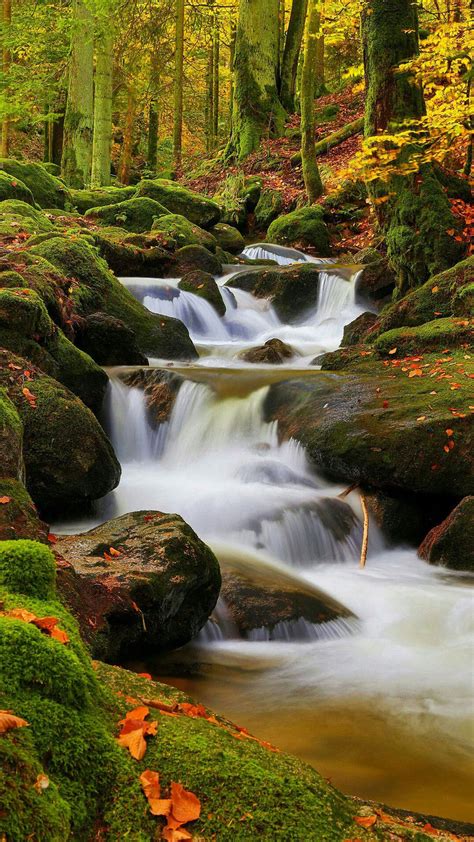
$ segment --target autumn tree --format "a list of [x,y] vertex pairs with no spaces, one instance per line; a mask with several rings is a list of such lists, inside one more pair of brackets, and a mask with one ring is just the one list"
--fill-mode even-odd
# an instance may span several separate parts
[[311,204],[323,193],[323,187],[316,159],[315,136],[314,100],[315,88],[315,70],[318,44],[319,24],[319,14],[317,0],[309,0],[309,5],[304,38],[304,53],[301,86],[301,153],[303,176],[307,195]]
[[62,175],[69,186],[80,188],[89,184],[91,175],[94,105],[93,107],[93,78],[94,24],[92,12],[86,0],[74,0],[73,13],[73,23],[71,37],[71,49],[68,73],[68,91],[64,127],[64,137],[62,161]]

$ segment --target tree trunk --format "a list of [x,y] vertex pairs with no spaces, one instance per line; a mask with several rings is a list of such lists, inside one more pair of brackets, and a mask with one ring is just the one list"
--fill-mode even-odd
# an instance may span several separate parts
[[[408,289],[424,282],[430,275],[449,267],[461,257],[460,245],[446,231],[457,228],[449,203],[430,164],[424,164],[415,174],[403,175],[395,171],[387,184],[372,182],[368,185],[381,228],[386,236],[388,256],[396,274],[399,293],[404,295]],[[365,136],[369,137],[381,133],[396,134],[411,121],[420,119],[424,113],[424,101],[421,88],[409,72],[397,73],[399,62],[408,61],[418,54],[418,23],[416,7],[410,0],[370,0],[362,18],[362,28],[366,85]],[[403,152],[405,160],[417,149],[414,144]]]
[[106,21],[97,39],[96,50],[95,94],[94,105],[94,128],[93,139],[91,187],[110,186],[111,178],[112,113],[113,87],[113,53],[114,39],[111,21]]
[[184,4],[185,0],[176,0],[176,19],[175,42],[175,75],[174,98],[174,116],[173,139],[173,153],[175,166],[180,168],[182,156],[182,133],[183,111],[183,66],[184,44]]
[[[1,157],[8,157],[10,145],[10,120],[7,112],[2,119],[1,140]],[[2,11],[2,16],[3,32],[8,38],[12,20],[12,7],[11,0],[3,0]],[[9,46],[4,44],[2,51],[2,71],[5,79],[7,77],[11,63],[11,52]],[[8,88],[7,90],[7,102],[8,100]]]
[[213,103],[214,95],[214,83],[213,79],[214,67],[214,61],[213,57],[214,53],[214,47],[212,39],[211,41],[207,56],[206,79],[205,121],[205,128],[206,150],[209,154],[212,148],[212,134],[214,107]]
[[235,77],[234,102],[232,126],[232,136],[228,151],[240,160],[259,147],[262,137],[270,135],[279,136],[283,131],[285,112],[279,100],[277,89],[279,14],[279,0],[240,0],[234,61]]
[[301,87],[301,154],[304,183],[309,202],[313,203],[323,193],[323,187],[316,159],[315,144],[314,89],[314,73],[317,45],[317,37],[319,26],[319,16],[317,4],[317,0],[309,0],[308,14],[305,29],[304,52]]
[[308,0],[293,0],[283,56],[281,73],[280,98],[283,106],[289,112],[295,111],[295,101],[296,81],[299,57],[301,49],[307,10]]
[[231,27],[230,41],[229,54],[229,76],[230,80],[229,101],[229,114],[230,132],[232,127],[232,118],[234,103],[234,64],[235,52],[236,30],[235,20],[231,20]]
[[133,143],[133,137],[135,118],[135,92],[131,83],[127,90],[127,108],[123,141],[122,151],[118,173],[118,178],[119,182],[125,185],[129,184],[132,159]]
[[159,72],[158,65],[158,55],[155,49],[151,58],[150,81],[150,96],[148,128],[147,165],[152,172],[156,174],[157,164],[158,136],[159,122],[158,97]]
[[324,21],[324,2],[320,3],[319,20],[319,35],[317,39],[315,69],[316,82],[315,87],[315,93],[316,97],[324,95],[327,91],[325,84],[325,43],[324,32],[321,27]]
[[89,184],[91,171],[92,157],[93,113],[93,20],[90,10],[83,0],[74,0],[74,15],[69,66],[68,92],[64,128],[64,139],[62,161],[62,175],[68,186],[80,188]]
[[220,53],[219,30],[219,25],[218,12],[215,10],[214,17],[213,42],[213,74],[212,119],[212,149],[215,150],[218,145],[219,119],[219,61]]

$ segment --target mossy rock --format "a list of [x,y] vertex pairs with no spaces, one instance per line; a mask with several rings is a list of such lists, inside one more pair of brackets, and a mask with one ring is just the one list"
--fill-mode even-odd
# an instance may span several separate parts
[[166,249],[176,247],[176,242],[170,238],[163,239],[157,231],[152,237],[146,234],[131,234],[123,229],[117,228],[104,229],[94,232],[94,239],[101,257],[105,259],[110,269],[119,276],[147,277],[162,277],[166,275],[170,264],[170,254]]
[[[68,322],[70,315],[68,311],[67,303],[71,282],[58,268],[47,260],[28,251],[9,251],[8,259],[0,268],[0,288],[18,287],[31,289],[39,295],[45,304],[52,319],[60,326],[66,330],[70,329]],[[16,282],[12,283],[15,278]]]
[[179,185],[175,182],[164,179],[145,179],[138,184],[135,196],[140,197],[147,197],[165,206],[170,213],[182,215],[192,223],[203,228],[210,228],[220,220],[221,212],[219,206],[209,198]]
[[248,362],[258,364],[267,364],[280,365],[295,356],[295,352],[292,347],[277,338],[268,340],[261,346],[252,348],[240,353],[239,357]]
[[7,330],[44,342],[51,337],[54,332],[54,327],[51,319],[42,300],[36,292],[28,289],[0,288],[0,332]]
[[42,162],[41,165],[48,173],[54,176],[59,178],[61,175],[61,169],[60,165],[53,162]]
[[283,199],[280,191],[270,188],[266,188],[261,191],[259,199],[255,209],[255,222],[257,230],[262,231],[266,231],[269,225],[282,213],[284,205]]
[[158,202],[148,197],[134,197],[130,199],[113,204],[92,208],[86,211],[85,215],[105,225],[117,226],[125,229],[129,232],[140,233],[146,232],[151,230],[155,221],[161,216],[169,214],[167,208]]
[[217,312],[221,317],[226,313],[226,307],[219,288],[212,274],[199,270],[185,274],[178,284],[179,289],[190,292],[207,301]]
[[17,160],[9,158],[0,158],[0,170],[3,170],[11,176],[24,183],[33,195],[35,202],[42,208],[55,208],[64,209],[70,202],[69,192],[62,181],[49,173],[41,164]]
[[244,185],[240,193],[240,197],[243,201],[248,212],[253,212],[255,209],[259,200],[263,184],[262,178],[256,174],[255,176],[251,176],[245,179]]
[[272,222],[267,231],[267,241],[297,248],[313,247],[318,256],[328,256],[330,252],[329,237],[328,230],[323,218],[322,210],[317,206],[299,208],[288,214],[279,217]]
[[69,193],[70,197],[71,207],[75,209],[81,214],[85,214],[88,209],[95,208],[120,203],[133,197],[136,189],[135,186],[125,187],[119,187],[112,186],[93,189],[70,189]]
[[53,230],[53,225],[45,215],[28,203],[17,199],[11,199],[0,202],[0,236],[4,236],[13,238],[17,238],[19,234],[23,232],[30,235],[49,232]]
[[378,330],[379,333],[398,327],[414,327],[432,321],[436,317],[440,318],[455,315],[461,315],[472,316],[471,302],[472,288],[474,281],[474,256],[473,256],[436,275],[395,303],[386,307],[380,315]]
[[255,268],[240,272],[227,281],[225,286],[236,287],[252,293],[256,298],[268,298],[282,320],[291,322],[299,318],[306,310],[316,306],[320,274],[320,270],[312,264],[295,264],[283,267]]
[[[467,350],[472,347],[474,334],[473,330],[474,324],[472,320],[447,317],[431,321],[415,327],[406,327],[393,329],[383,333],[375,340],[374,347],[381,355],[386,356],[391,352],[394,358],[406,356],[437,349],[441,350],[454,347],[459,348],[463,347]],[[396,354],[392,353],[396,347]]]
[[[23,470],[22,446],[23,434],[23,426],[19,415],[14,405],[10,400],[5,388],[0,388],[0,472],[3,477],[20,478]],[[5,380],[11,371],[6,365],[4,370]]]
[[[73,393],[22,358],[14,356],[5,351],[0,351],[0,385],[7,389],[11,401],[15,406],[23,424],[23,453],[27,488],[34,501],[43,512],[64,512],[75,506],[84,506],[115,488],[119,481],[121,470],[110,443],[94,415]],[[23,372],[25,368],[29,370],[28,395],[23,394],[24,382]],[[11,364],[20,368],[7,368]]]
[[0,202],[12,199],[21,201],[33,205],[35,200],[31,191],[22,181],[17,179],[13,176],[0,169]]
[[85,318],[78,331],[76,341],[79,347],[102,366],[133,365],[148,365],[148,360],[139,349],[134,332],[120,320],[101,312],[96,312]]
[[56,568],[55,559],[49,547],[30,540],[14,540],[0,542],[0,586],[12,592],[47,600],[54,597],[56,577]]
[[222,274],[222,265],[218,258],[201,245],[191,245],[185,246],[177,250],[173,257],[172,263],[169,272],[169,277],[182,277],[186,274],[196,270],[200,270],[216,276]]
[[[245,241],[238,229],[233,226],[221,222],[216,224],[210,231],[216,240],[221,249],[231,254],[232,255],[241,253],[245,247]],[[228,262],[225,258],[222,262]]]
[[451,569],[474,572],[474,496],[467,496],[459,503],[442,523],[434,527],[425,538],[418,550],[420,557],[432,564],[442,565]]
[[152,227],[152,231],[161,233],[172,238],[176,243],[178,247],[193,245],[200,245],[215,253],[217,242],[213,234],[194,224],[185,217],[179,214],[166,214],[154,222]]
[[10,540],[25,539],[47,542],[48,526],[40,520],[33,502],[22,482],[13,478],[0,478],[0,498],[9,498],[9,502],[0,506],[0,549],[3,546],[2,542]]
[[351,322],[344,327],[343,337],[341,345],[345,347],[357,344],[363,341],[367,333],[377,322],[377,315],[371,312],[364,312]]
[[[389,365],[367,346],[356,347],[325,356],[337,358],[331,369],[306,382],[294,380],[271,386],[265,408],[265,420],[278,420],[280,436],[297,438],[304,445],[316,469],[337,482],[358,482],[385,490],[400,490],[417,493],[459,496],[472,493],[474,485],[473,428],[469,407],[470,383],[469,374],[472,368],[463,351],[454,350],[440,363],[438,353],[421,355],[416,363],[396,361]],[[452,429],[454,446],[448,446],[446,429]],[[409,377],[414,369],[422,373]],[[453,405],[459,414],[452,414]],[[428,376],[434,371],[437,377]]]
[[352,258],[354,263],[363,265],[363,270],[356,283],[356,294],[358,299],[364,301],[373,301],[378,303],[378,305],[392,295],[395,288],[396,279],[394,274],[390,267],[386,256],[371,248],[366,248],[356,253]]
[[330,225],[335,226],[341,223],[350,223],[363,212],[365,215],[367,208],[367,189],[364,182],[360,181],[354,181],[349,179],[341,184],[339,189],[323,198],[320,206],[323,211],[324,220]]
[[0,273],[0,288],[4,289],[11,288],[23,288],[23,277],[17,272],[13,270],[7,270]]

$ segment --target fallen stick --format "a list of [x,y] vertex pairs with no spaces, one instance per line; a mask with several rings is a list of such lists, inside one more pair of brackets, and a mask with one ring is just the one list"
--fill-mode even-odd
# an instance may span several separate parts
[[363,514],[363,533],[361,549],[360,560],[359,565],[363,568],[365,567],[367,554],[368,545],[369,523],[369,514],[365,496],[361,491],[360,493],[360,497]]
[[337,495],[339,499],[343,499],[347,496],[358,487],[358,483],[354,483],[346,489],[344,491]]
[[[353,136],[362,132],[364,127],[364,118],[361,117],[346,125],[340,129],[330,134],[320,141],[315,144],[315,155],[318,156],[326,153],[332,148],[338,145]],[[297,166],[301,164],[301,152],[297,152],[291,157],[290,161],[292,166]]]

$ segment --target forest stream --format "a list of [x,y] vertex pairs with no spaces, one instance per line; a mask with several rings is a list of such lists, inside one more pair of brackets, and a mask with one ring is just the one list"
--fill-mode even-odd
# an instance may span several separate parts
[[[410,547],[387,547],[375,524],[371,522],[366,569],[359,569],[362,517],[357,490],[346,498],[355,516],[350,530],[338,528],[337,507],[330,506],[344,489],[323,480],[310,466],[304,450],[296,441],[279,442],[277,422],[265,419],[265,400],[271,384],[287,378],[319,377],[318,367],[308,365],[318,354],[339,348],[344,326],[368,308],[356,302],[357,267],[337,269],[322,264],[317,306],[296,324],[283,324],[269,303],[231,285],[233,266],[218,280],[227,309],[220,318],[209,303],[192,293],[179,290],[174,279],[122,278],[122,283],[152,312],[179,318],[186,325],[200,355],[198,361],[189,364],[150,359],[150,366],[178,373],[184,378],[168,420],[153,429],[146,411],[143,390],[123,384],[123,368],[111,369],[105,424],[123,469],[120,486],[98,504],[93,521],[55,524],[54,532],[78,532],[123,513],[144,509],[179,513],[213,549],[223,568],[243,572],[248,579],[289,582],[294,590],[309,590],[341,605],[346,616],[318,624],[301,619],[239,634],[221,598],[215,612],[195,641],[170,655],[137,660],[127,665],[174,685],[282,749],[307,760],[344,792],[427,813],[469,820],[470,772],[472,605],[469,576],[428,565]],[[274,337],[289,343],[299,356],[281,366],[247,364],[237,355]],[[248,257],[271,257],[283,265],[313,259],[293,250],[256,245],[245,249]]]

